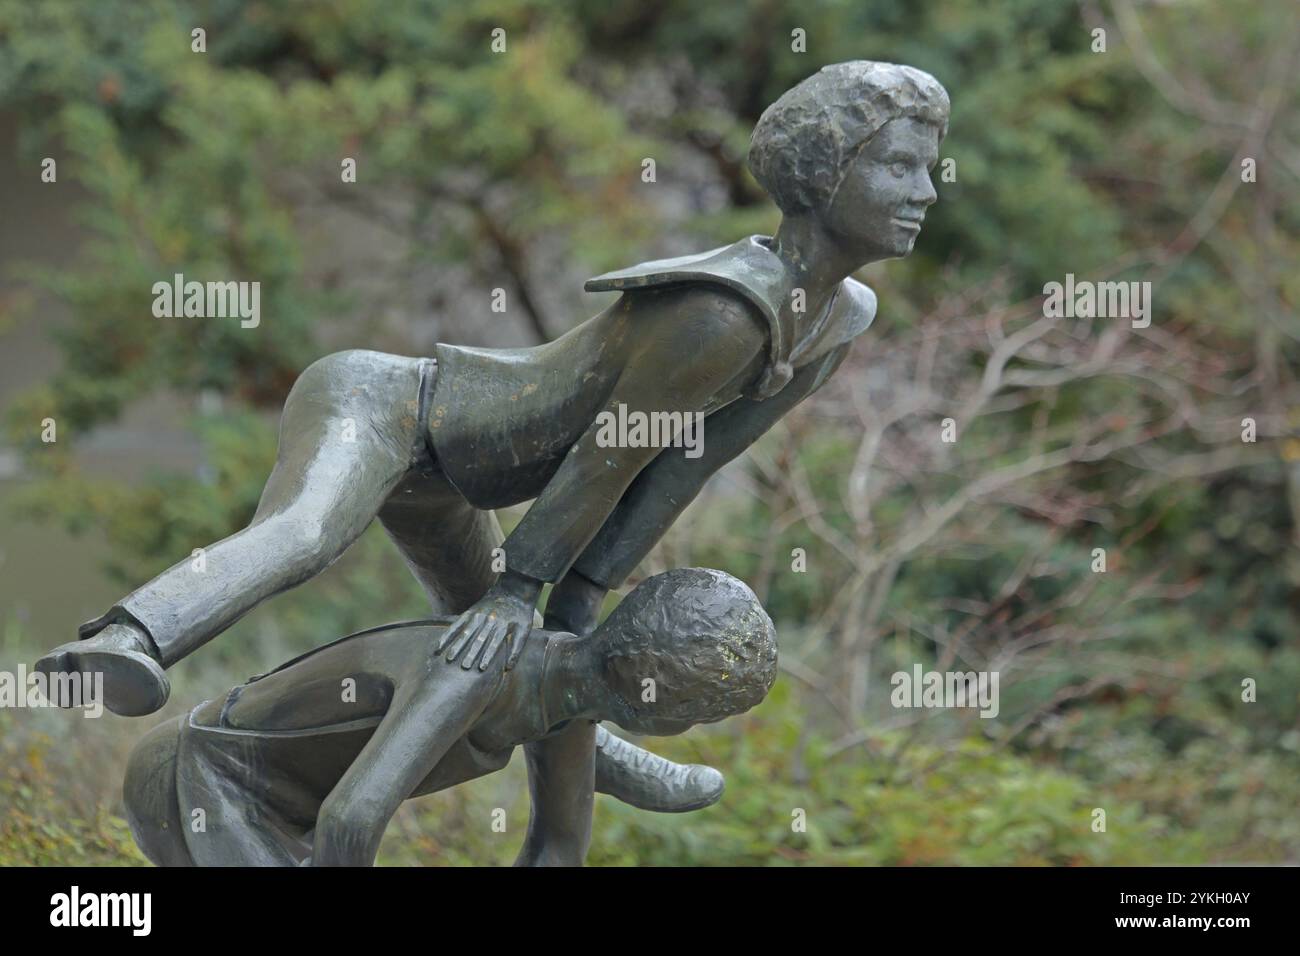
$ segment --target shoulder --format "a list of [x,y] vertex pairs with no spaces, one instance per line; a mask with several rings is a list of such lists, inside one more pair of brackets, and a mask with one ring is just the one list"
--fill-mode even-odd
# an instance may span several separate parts
[[[708,325],[721,331],[742,332],[757,320],[757,331],[764,336],[775,323],[787,284],[783,266],[771,250],[766,237],[751,236],[728,245],[693,255],[650,261],[595,277],[585,284],[586,291],[621,291],[631,306],[672,301]],[[658,297],[644,298],[654,292]]]
[[637,318],[640,324],[648,325],[652,319],[655,324],[679,329],[697,336],[751,339],[760,346],[767,336],[767,323],[759,308],[742,292],[723,284],[703,279],[696,279],[667,285],[626,290],[615,307]]
[[647,262],[598,276],[585,282],[585,290],[593,292],[659,288],[687,284],[711,288],[722,287],[738,294],[765,316],[777,313],[789,283],[783,265],[771,250],[766,237],[751,236],[726,246],[693,255]]
[[755,240],[760,237],[751,237],[729,245],[689,255],[643,262],[626,268],[604,273],[588,280],[583,287],[590,292],[617,291],[658,286],[694,278],[724,278],[736,270],[737,264],[755,259],[755,250],[764,251]]

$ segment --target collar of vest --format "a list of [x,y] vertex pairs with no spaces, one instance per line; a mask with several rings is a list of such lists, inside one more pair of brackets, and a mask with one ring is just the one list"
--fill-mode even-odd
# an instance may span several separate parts
[[792,279],[779,257],[771,250],[771,237],[755,235],[710,251],[681,257],[650,261],[590,278],[583,286],[587,292],[628,291],[688,282],[717,283],[741,294],[756,307],[769,326],[768,359],[763,372],[750,391],[752,398],[765,399],[779,392],[791,380],[795,366],[859,335],[873,322],[877,299],[870,288],[851,278],[845,278],[820,316],[804,318],[790,310]]

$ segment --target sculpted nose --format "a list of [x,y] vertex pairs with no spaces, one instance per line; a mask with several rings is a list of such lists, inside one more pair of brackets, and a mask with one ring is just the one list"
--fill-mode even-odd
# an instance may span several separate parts
[[926,208],[937,201],[937,195],[928,172],[923,171],[916,179],[911,200],[922,208]]

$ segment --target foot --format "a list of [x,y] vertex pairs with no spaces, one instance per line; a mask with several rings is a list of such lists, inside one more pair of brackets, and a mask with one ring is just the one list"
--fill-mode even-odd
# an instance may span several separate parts
[[655,755],[598,727],[596,737],[595,789],[641,809],[656,812],[687,812],[710,806],[719,800],[724,790],[725,782],[722,774],[713,768],[702,765],[682,765]]
[[[35,669],[49,678],[60,673],[101,673],[103,677],[104,706],[114,713],[124,716],[141,716],[157,711],[168,699],[171,687],[163,669],[151,652],[147,638],[134,626],[127,624],[111,624],[90,638],[67,643],[51,651],[36,663]],[[70,706],[70,701],[53,700],[59,706]]]

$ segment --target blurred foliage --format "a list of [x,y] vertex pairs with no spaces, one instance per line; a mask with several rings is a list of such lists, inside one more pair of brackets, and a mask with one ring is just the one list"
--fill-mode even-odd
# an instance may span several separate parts
[[87,813],[70,802],[62,784],[63,774],[76,772],[73,768],[60,766],[58,775],[46,763],[53,741],[39,734],[21,739],[21,751],[7,719],[0,722],[4,735],[0,740],[0,831],[0,866],[62,866],[139,865],[147,863],[136,847],[124,820],[100,806]]
[[[1300,217],[1294,182],[1275,161],[1247,202],[1228,203],[1206,242],[1169,261],[1160,258],[1238,154],[1240,129],[1201,123],[1175,94],[1154,87],[1114,28],[1112,4],[1027,0],[724,2],[248,0],[0,0],[0,107],[20,115],[24,158],[58,155],[60,177],[84,190],[78,268],[21,273],[68,304],[74,319],[56,329],[62,369],[10,408],[6,423],[32,477],[17,494],[17,513],[108,537],[114,578],[127,588],[248,522],[275,453],[274,415],[298,372],[325,351],[351,344],[408,353],[428,344],[412,327],[464,335],[437,307],[396,327],[365,263],[329,262],[321,210],[341,210],[392,235],[403,277],[445,272],[450,281],[508,288],[532,340],[559,334],[591,311],[576,295],[581,276],[774,228],[778,216],[743,167],[748,135],[762,108],[820,64],[863,57],[909,63],[935,73],[952,93],[955,111],[942,155],[958,163],[912,257],[867,271],[883,303],[871,348],[983,282],[1012,298],[1036,294],[1046,279],[1166,264],[1159,329],[1188,345],[1260,365],[1223,392],[1295,377]],[[849,719],[788,675],[754,715],[655,747],[727,771],[730,789],[721,806],[683,817],[655,816],[599,800],[592,863],[988,863],[1097,864],[1300,859],[1300,706],[1295,508],[1287,499],[1299,453],[1282,454],[1260,467],[1193,476],[1139,493],[1134,469],[1109,460],[1052,479],[1108,507],[1058,534],[1036,513],[1007,506],[900,567],[880,616],[956,629],[964,602],[990,602],[1006,620],[1045,611],[1043,625],[1119,631],[1113,639],[1067,648],[1052,667],[1006,687],[999,722],[940,718],[899,730],[880,694]],[[378,621],[422,616],[420,595],[373,528],[334,570],[249,617],[178,670],[177,693],[213,693],[292,652]],[[803,546],[820,574],[770,575],[763,598],[782,635],[784,655],[838,678],[837,638],[813,627],[853,569],[800,523],[774,531],[776,481],[751,468],[759,493],[693,512],[690,559],[755,581],[772,555]],[[108,796],[70,804],[43,761],[50,750],[78,753],[107,778],[120,773],[120,749],[47,741],[10,719],[0,787],[0,862],[140,862]],[[1289,0],[1193,0],[1140,8],[1153,53],[1224,104],[1256,99],[1250,70],[1295,7]],[[504,774],[403,809],[383,849],[386,862],[509,863],[515,846],[486,827],[490,807],[507,806],[514,835],[528,816],[519,760]],[[161,392],[188,411],[205,460],[199,474],[159,473],[126,484],[83,471],[78,441],[140,399]],[[263,323],[252,333],[233,321],[158,321],[143,290],[173,275],[260,280]],[[797,455],[832,531],[853,533],[842,491],[862,430],[812,412]],[[1101,576],[1085,607],[1056,609],[1052,602],[1086,576],[1090,551],[1144,527],[1122,551],[1123,567],[1183,586],[1182,598],[1127,604],[1118,575]],[[1142,420],[1140,402],[1123,381],[1098,377],[1051,393],[1052,415],[1084,427],[1112,414]],[[873,687],[902,662],[937,660],[932,636],[894,632],[873,649]],[[999,434],[1029,432],[1041,402],[978,425],[962,440],[997,466]],[[884,538],[902,527],[943,474],[886,496],[874,517]],[[1030,558],[1074,572],[1034,576],[1004,601],[997,586]],[[1064,689],[1119,673],[1124,679],[1036,713]],[[1280,150],[1300,140],[1293,98],[1278,110]],[[1111,27],[1107,53],[1089,49],[1097,15]],[[61,441],[45,446],[32,422],[57,418]],[[358,184],[339,186],[342,156],[358,158]],[[639,181],[645,156],[656,157],[661,191]],[[1260,704],[1241,702],[1242,675],[1259,680]],[[189,30],[207,28],[208,53],[191,53]],[[1107,809],[1108,833],[1089,830],[1091,808]],[[494,27],[507,30],[508,53],[488,52]],[[791,811],[807,810],[808,833],[791,833]],[[791,52],[793,29],[807,31],[809,54]],[[109,721],[123,741],[137,724]],[[572,290],[551,288],[574,268]]]

